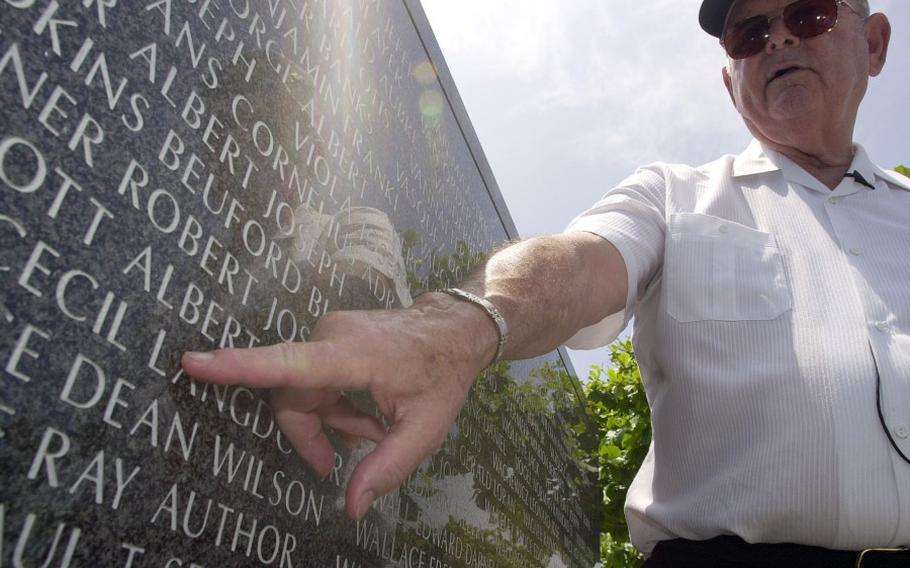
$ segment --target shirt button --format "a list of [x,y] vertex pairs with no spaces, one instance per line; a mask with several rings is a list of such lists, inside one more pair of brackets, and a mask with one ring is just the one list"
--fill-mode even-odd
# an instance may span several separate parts
[[886,332],[890,329],[888,323],[883,321],[879,321],[874,324],[874,326],[878,331],[882,332]]
[[862,251],[858,248],[854,247],[849,249],[849,253],[853,256],[860,256]]
[[843,198],[839,197],[830,197],[828,200],[829,203],[833,205],[834,205],[838,204],[841,200]]
[[894,431],[897,436],[902,439],[907,439],[910,435],[910,428],[904,425],[901,425],[896,427]]
[[722,225],[720,226],[719,226],[718,230],[721,234],[725,234],[728,233],[729,229],[730,228],[726,225]]

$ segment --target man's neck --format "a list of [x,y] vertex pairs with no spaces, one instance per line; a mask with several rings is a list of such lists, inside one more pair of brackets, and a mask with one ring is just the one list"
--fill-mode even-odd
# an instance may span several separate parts
[[832,190],[838,186],[849,169],[854,157],[854,148],[852,143],[833,145],[826,147],[818,147],[807,150],[798,148],[794,146],[784,145],[765,140],[764,142],[772,148],[784,155]]

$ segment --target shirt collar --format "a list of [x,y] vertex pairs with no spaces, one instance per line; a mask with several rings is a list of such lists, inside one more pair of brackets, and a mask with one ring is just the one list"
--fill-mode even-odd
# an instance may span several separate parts
[[866,151],[863,146],[859,144],[855,144],[855,155],[849,171],[857,171],[868,180],[873,180],[877,177],[886,181],[902,189],[910,191],[910,179],[895,172],[883,169],[876,165],[870,160]]
[[[738,177],[780,171],[788,181],[796,182],[807,187],[825,192],[831,191],[827,187],[799,166],[781,154],[765,146],[754,138],[745,151],[736,157],[733,164],[733,178]],[[867,180],[875,184],[876,177],[882,179],[902,189],[910,191],[910,179],[894,172],[883,169],[873,163],[862,145],[854,144],[855,152],[853,161],[848,171],[857,171]]]
[[772,159],[778,157],[777,153],[766,149],[757,139],[753,139],[745,151],[736,157],[733,164],[733,178],[738,177],[771,172],[780,170],[780,166]]
[[783,174],[784,179],[824,193],[830,193],[830,189],[792,161],[782,154],[764,145],[754,138],[747,149],[734,160],[733,169],[733,178],[779,171]]

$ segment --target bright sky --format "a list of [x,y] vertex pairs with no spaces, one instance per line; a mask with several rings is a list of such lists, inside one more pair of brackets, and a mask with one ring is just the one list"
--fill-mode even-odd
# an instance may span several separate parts
[[[701,31],[697,23],[698,0],[421,0],[507,205],[522,236],[559,232],[577,215],[640,165],[651,161],[680,162],[697,165],[745,148],[750,137],[723,88],[720,70],[726,59],[717,41]],[[888,61],[882,76],[873,80],[861,111],[855,137],[881,166],[910,165],[910,111],[907,106],[910,82],[910,0],[871,0],[872,10],[888,13],[894,31]],[[606,351],[570,352],[577,373],[584,377],[590,364],[607,362]]]

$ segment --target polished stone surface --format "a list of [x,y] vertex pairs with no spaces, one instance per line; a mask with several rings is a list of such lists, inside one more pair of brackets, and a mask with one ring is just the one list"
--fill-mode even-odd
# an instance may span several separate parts
[[515,232],[417,2],[265,0],[7,0],[0,4],[0,544],[0,566],[406,566],[410,567],[591,566],[596,558],[599,495],[580,462],[576,432],[585,427],[577,383],[562,370],[558,352],[538,360],[496,365],[480,379],[445,444],[398,491],[380,500],[361,523],[345,519],[342,504],[345,480],[368,447],[339,451],[332,475],[320,481],[300,463],[274,425],[264,394],[237,387],[217,388],[194,383],[180,372],[179,357],[186,350],[304,340],[321,314],[338,309],[400,308],[424,291],[451,284]]

